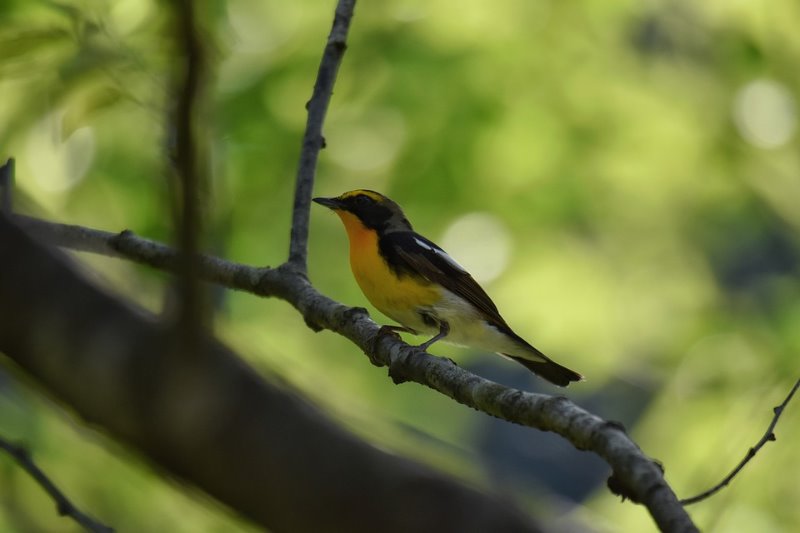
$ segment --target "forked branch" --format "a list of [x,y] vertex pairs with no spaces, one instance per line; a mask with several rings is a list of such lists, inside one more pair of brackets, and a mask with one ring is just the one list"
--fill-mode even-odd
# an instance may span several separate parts
[[[698,531],[664,478],[658,466],[644,454],[619,425],[608,422],[586,411],[565,398],[525,392],[498,384],[471,373],[445,359],[434,356],[390,336],[383,335],[376,341],[379,328],[363,309],[346,307],[318,292],[303,273],[285,265],[275,268],[256,268],[211,256],[199,256],[198,261],[199,274],[203,280],[266,297],[277,297],[286,301],[297,309],[308,324],[316,329],[329,329],[351,340],[374,361],[390,368],[394,374],[436,390],[467,406],[513,423],[558,433],[578,449],[591,451],[602,457],[631,493],[631,498],[645,505],[662,531],[689,532]],[[137,236],[128,231],[116,234],[18,216],[14,220],[37,237],[52,244],[110,256],[122,257],[160,269],[174,272],[177,268],[177,252],[169,247]]]
[[[474,375],[444,359],[438,358],[389,336],[383,336],[376,342],[378,327],[362,309],[347,307],[319,293],[306,278],[308,227],[311,196],[319,151],[324,145],[322,127],[344,51],[355,0],[339,0],[333,25],[320,65],[312,97],[308,105],[308,118],[297,175],[288,263],[276,268],[256,268],[209,256],[198,256],[196,273],[201,279],[262,296],[278,297],[293,305],[313,329],[329,329],[347,337],[369,355],[371,360],[390,368],[394,374],[434,389],[466,405],[511,422],[558,433],[579,449],[590,450],[604,458],[636,499],[644,504],[661,530],[673,532],[692,532],[697,530],[658,468],[625,433],[620,426],[605,421],[579,407],[565,398],[530,393],[506,387]],[[180,271],[179,255],[174,249],[136,236],[129,232],[114,234],[81,227],[49,223],[24,217],[14,217],[15,222],[52,244],[113,256],[122,257],[173,272]]]

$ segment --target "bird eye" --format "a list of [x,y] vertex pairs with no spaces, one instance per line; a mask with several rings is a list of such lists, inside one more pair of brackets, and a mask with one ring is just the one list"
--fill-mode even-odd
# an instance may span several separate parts
[[372,204],[373,202],[372,198],[368,196],[362,194],[357,196],[356,196],[354,200],[356,206],[361,207],[365,207]]

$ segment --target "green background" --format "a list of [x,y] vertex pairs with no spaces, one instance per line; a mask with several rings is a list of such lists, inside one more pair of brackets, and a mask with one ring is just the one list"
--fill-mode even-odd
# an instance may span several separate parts
[[[479,277],[514,330],[554,358],[587,376],[587,381],[558,392],[511,363],[491,355],[438,344],[431,350],[483,375],[527,390],[562,393],[607,418],[624,421],[646,453],[664,462],[668,482],[684,498],[715,484],[761,436],[776,406],[797,378],[800,349],[800,154],[795,127],[800,80],[800,6],[794,1],[484,1],[360,0],[327,122],[315,192],[327,196],[362,187],[382,191],[400,203],[419,232],[438,242]],[[169,241],[171,234],[165,152],[171,86],[180,68],[167,4],[143,0],[55,2],[8,0],[0,4],[0,156],[17,158],[17,210],[44,218]],[[218,292],[216,333],[257,368],[280,375],[349,428],[381,447],[420,459],[477,485],[504,492],[535,514],[568,529],[577,522],[599,531],[654,531],[644,507],[621,503],[604,488],[604,464],[554,438],[491,419],[415,384],[396,386],[349,342],[330,332],[314,334],[285,302]],[[286,258],[295,170],[310,92],[333,12],[333,2],[232,0],[200,3],[216,73],[207,116],[207,169],[211,177],[205,235],[209,251],[252,265],[277,265]],[[28,443],[41,465],[80,507],[122,531],[222,531],[254,529],[194,490],[166,480],[137,456],[83,424],[9,367],[0,379],[0,435]],[[777,429],[777,437],[723,493],[688,510],[706,532],[791,532],[800,528],[797,443],[800,438],[800,405],[791,405]],[[315,205],[311,220],[310,277],[322,292],[349,305],[367,305],[348,271],[345,233],[334,215]],[[0,531],[74,531],[33,483],[7,459],[0,460]],[[117,260],[80,255],[98,282],[156,312],[164,306],[166,275]]]

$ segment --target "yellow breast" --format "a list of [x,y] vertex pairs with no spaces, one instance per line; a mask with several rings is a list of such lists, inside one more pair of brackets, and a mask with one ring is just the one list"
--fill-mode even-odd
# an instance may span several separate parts
[[398,277],[392,272],[379,252],[377,232],[366,228],[352,213],[337,211],[346,228],[350,243],[350,263],[355,279],[368,300],[381,312],[404,325],[412,327],[419,319],[415,309],[421,306],[427,306],[438,302],[441,296],[440,290],[424,280],[408,276]]

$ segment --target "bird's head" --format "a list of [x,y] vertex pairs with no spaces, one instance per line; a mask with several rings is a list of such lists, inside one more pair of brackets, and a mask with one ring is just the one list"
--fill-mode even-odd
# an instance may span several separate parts
[[411,231],[412,228],[399,205],[385,196],[374,191],[363,189],[359,189],[343,193],[339,197],[327,198],[319,197],[312,200],[317,203],[331,209],[338,214],[350,231],[350,225],[358,222],[366,228],[374,230],[381,234],[396,231]]

